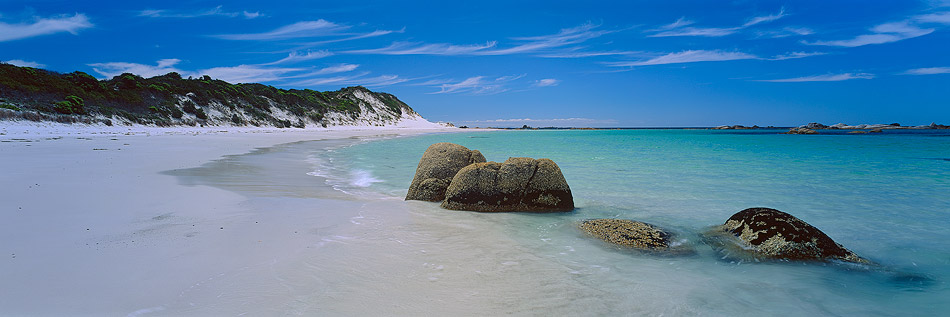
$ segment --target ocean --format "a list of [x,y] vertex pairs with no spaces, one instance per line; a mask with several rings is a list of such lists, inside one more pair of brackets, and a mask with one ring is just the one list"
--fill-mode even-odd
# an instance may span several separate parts
[[[274,278],[256,282],[263,289],[281,290],[268,298],[269,312],[356,315],[370,314],[535,315],[853,315],[876,316],[942,315],[950,308],[950,171],[950,130],[888,130],[879,134],[847,134],[843,131],[826,131],[819,135],[785,135],[776,130],[639,129],[635,130],[527,130],[428,134],[408,137],[378,136],[346,140],[290,143],[209,163],[189,174],[190,183],[216,186],[245,194],[260,213],[275,205],[303,213],[327,215],[320,223],[307,224],[313,242],[292,260],[266,268]],[[432,202],[402,201],[420,158],[429,144],[448,141],[481,151],[489,161],[501,162],[510,157],[550,158],[559,165],[573,192],[576,210],[566,213],[480,213],[445,210]],[[842,245],[877,264],[870,266],[817,262],[745,261],[728,258],[702,242],[701,233],[749,207],[768,207],[787,212],[817,227]],[[698,251],[689,256],[667,256],[631,251],[587,236],[576,229],[579,221],[595,218],[621,218],[646,222],[672,230]],[[321,208],[320,200],[345,201],[349,208]],[[240,175],[201,172],[236,168],[247,173]],[[235,302],[255,297],[231,296]]]

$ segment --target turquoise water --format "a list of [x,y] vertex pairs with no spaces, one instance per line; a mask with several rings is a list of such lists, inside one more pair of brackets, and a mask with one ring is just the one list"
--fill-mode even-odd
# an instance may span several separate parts
[[[852,135],[840,133],[816,135],[781,135],[780,131],[648,130],[545,131],[541,130],[437,134],[370,141],[310,155],[316,174],[341,191],[395,200],[404,196],[423,151],[434,142],[453,142],[482,152],[489,161],[503,161],[509,157],[549,158],[558,163],[572,189],[577,210],[566,214],[477,214],[440,210],[435,203],[418,202],[423,214],[437,215],[439,220],[496,229],[521,251],[566,269],[552,272],[524,272],[590,289],[581,293],[565,292],[562,300],[583,303],[592,315],[633,313],[787,315],[938,315],[950,310],[950,229],[950,134],[946,131],[886,131],[882,134]],[[882,265],[874,268],[815,263],[744,263],[721,259],[715,251],[701,243],[698,234],[710,226],[721,224],[735,212],[757,206],[777,208],[812,224],[849,249]],[[669,228],[686,237],[699,251],[696,256],[667,258],[629,252],[583,236],[574,227],[578,220],[607,217],[634,219]]]

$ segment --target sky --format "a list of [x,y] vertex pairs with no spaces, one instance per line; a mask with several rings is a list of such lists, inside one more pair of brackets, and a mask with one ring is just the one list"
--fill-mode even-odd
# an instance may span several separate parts
[[429,120],[474,126],[686,127],[727,125],[794,126],[810,122],[859,124],[863,123],[950,124],[950,0],[902,1],[368,1],[94,1],[4,0],[0,2],[0,62],[64,72],[82,71],[103,79],[129,72],[148,78],[174,71],[188,77],[206,75],[233,83],[262,83],[281,88],[332,90],[358,85],[394,94]]

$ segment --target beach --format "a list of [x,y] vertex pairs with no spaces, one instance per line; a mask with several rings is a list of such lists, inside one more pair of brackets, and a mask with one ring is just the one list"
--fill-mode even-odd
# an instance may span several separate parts
[[[775,131],[653,130],[602,131],[475,131],[455,129],[363,129],[305,131],[225,128],[200,131],[150,129],[102,133],[87,129],[13,131],[9,126],[0,140],[0,163],[7,167],[0,228],[4,257],[0,262],[0,313],[16,315],[344,315],[647,315],[742,314],[786,315],[935,313],[947,307],[939,299],[947,293],[948,270],[943,212],[950,203],[941,194],[946,188],[945,133],[920,131],[866,135],[788,136]],[[577,209],[564,214],[482,213],[443,210],[436,203],[402,200],[423,149],[436,142],[452,142],[482,151],[489,161],[502,161],[510,156],[548,157],[559,164],[572,188]],[[702,242],[701,233],[743,208],[770,206],[803,218],[876,265],[854,266],[820,262],[746,262],[726,257]],[[590,218],[634,219],[669,228],[697,253],[685,256],[663,256],[632,252],[586,236],[576,228],[578,222]],[[862,149],[862,156],[851,156],[852,149]]]
[[[164,171],[197,167],[227,155],[236,155],[279,144],[308,140],[341,140],[378,135],[407,135],[442,131],[437,129],[348,129],[337,131],[286,131],[259,129],[216,129],[192,130],[75,128],[71,127],[5,126],[0,145],[0,162],[4,167],[0,232],[4,256],[0,263],[0,284],[4,285],[0,299],[3,314],[56,315],[121,315],[163,311],[172,306],[180,310],[165,312],[178,315],[188,303],[201,302],[201,296],[214,296],[219,294],[200,294],[200,287],[217,279],[241,277],[246,271],[261,274],[321,242],[313,233],[352,215],[302,214],[293,209],[283,210],[276,206],[255,206],[240,194],[207,186],[185,186]],[[319,210],[359,210],[356,202],[315,199]],[[205,306],[192,313],[240,313],[240,307]],[[252,283],[237,288],[249,294],[265,290]],[[314,187],[327,187],[316,180]],[[249,276],[258,282],[261,276]]]

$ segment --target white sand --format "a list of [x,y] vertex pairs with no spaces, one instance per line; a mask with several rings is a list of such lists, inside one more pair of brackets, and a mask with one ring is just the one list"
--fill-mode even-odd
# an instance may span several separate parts
[[[233,128],[181,129],[137,127],[89,127],[0,121],[0,203],[0,315],[135,315],[149,313],[188,314],[187,306],[200,302],[193,314],[239,313],[248,307],[235,307],[234,301],[204,298],[221,294],[189,293],[225,275],[238,282],[244,272],[251,272],[250,281],[272,280],[266,269],[321,243],[311,233],[325,223],[340,222],[322,213],[290,214],[279,209],[281,201],[265,207],[254,206],[242,195],[213,187],[180,185],[176,178],[159,172],[196,167],[226,155],[243,154],[260,147],[305,140],[334,139],[384,134],[415,134],[459,129],[355,128],[309,130]],[[359,203],[333,200],[310,200],[319,202],[320,208],[348,210],[358,214]],[[230,287],[254,294],[255,284]],[[215,307],[214,303],[228,303],[228,307]],[[268,208],[276,210],[263,214],[258,211]],[[249,311],[269,311],[264,306]]]

